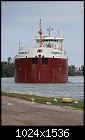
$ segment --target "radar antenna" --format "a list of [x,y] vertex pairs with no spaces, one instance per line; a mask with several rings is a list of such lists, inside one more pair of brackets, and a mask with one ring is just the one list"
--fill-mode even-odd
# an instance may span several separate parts
[[46,30],[50,33],[48,33],[49,37],[50,37],[51,30],[55,30],[49,26],[50,27]]

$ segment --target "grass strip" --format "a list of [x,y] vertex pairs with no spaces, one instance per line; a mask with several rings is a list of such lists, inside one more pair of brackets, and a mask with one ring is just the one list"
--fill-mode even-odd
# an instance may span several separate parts
[[[39,103],[43,104],[47,104],[51,105],[49,104],[53,105],[68,106],[69,106],[82,109],[84,108],[84,100],[82,99],[73,99],[73,102],[71,103],[66,102],[68,103],[66,103],[62,102],[62,98],[58,98],[50,97],[41,96],[26,94],[15,93],[3,92],[2,90],[1,94],[2,96],[6,96],[22,99],[28,101]],[[75,103],[75,101],[78,101],[78,103]]]

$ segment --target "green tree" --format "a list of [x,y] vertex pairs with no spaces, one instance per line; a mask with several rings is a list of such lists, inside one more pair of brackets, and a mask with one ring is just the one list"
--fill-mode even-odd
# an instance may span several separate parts
[[7,64],[6,62],[2,62],[2,77],[14,77],[14,72],[15,74],[14,70],[15,72],[14,68],[14,64],[13,63],[11,64]]
[[71,76],[75,76],[76,69],[75,65],[71,65],[69,66],[68,67],[68,75]]

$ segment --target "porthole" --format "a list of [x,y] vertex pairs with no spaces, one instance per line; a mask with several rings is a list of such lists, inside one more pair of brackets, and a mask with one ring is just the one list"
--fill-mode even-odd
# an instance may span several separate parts
[[38,56],[41,57],[40,53]]

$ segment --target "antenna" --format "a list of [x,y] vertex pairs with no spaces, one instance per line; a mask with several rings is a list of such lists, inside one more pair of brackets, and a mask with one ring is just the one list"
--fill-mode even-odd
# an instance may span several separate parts
[[41,28],[41,20],[40,18],[39,29],[40,27],[40,33],[42,31]]
[[49,36],[50,38],[50,34],[51,30],[55,30],[49,26],[50,27],[46,30],[49,32]]
[[20,41],[19,43],[19,52],[20,50]]
[[59,28],[58,30],[58,37],[59,35]]

